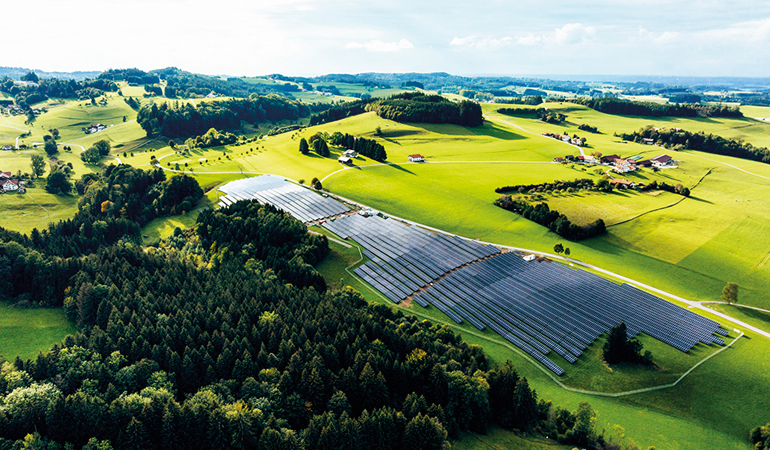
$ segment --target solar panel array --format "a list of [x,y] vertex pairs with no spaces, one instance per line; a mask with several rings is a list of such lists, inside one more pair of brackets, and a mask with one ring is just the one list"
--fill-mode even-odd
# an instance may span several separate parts
[[[357,215],[339,218],[321,225],[343,238],[352,238],[366,249],[362,252],[371,260],[358,268],[354,272],[392,301],[399,302],[449,271],[474,261],[501,252],[497,248],[439,233],[433,233],[418,227],[405,225],[395,220],[381,218],[377,216],[366,217]],[[436,306],[459,323],[463,321],[463,317],[442,306]],[[481,329],[485,326],[470,316],[467,320]],[[428,306],[421,299],[417,301],[423,306]]]
[[559,376],[564,370],[546,356],[552,351],[573,363],[594,340],[620,322],[626,322],[629,338],[643,332],[684,352],[688,351],[699,342],[724,345],[724,341],[713,333],[726,336],[727,332],[715,322],[626,284],[620,285],[583,270],[575,270],[559,264],[544,262],[527,262],[514,253],[505,253],[459,269],[434,283],[414,298],[420,305],[431,304],[441,310],[451,310],[451,317],[463,317],[486,325],[542,363]]
[[221,207],[227,206],[240,200],[246,200],[255,199],[262,203],[270,204],[289,213],[303,222],[307,222],[342,214],[349,210],[345,205],[335,200],[318,194],[307,189],[288,182],[280,177],[269,175],[237,180],[224,185],[217,189],[228,194],[219,198]]

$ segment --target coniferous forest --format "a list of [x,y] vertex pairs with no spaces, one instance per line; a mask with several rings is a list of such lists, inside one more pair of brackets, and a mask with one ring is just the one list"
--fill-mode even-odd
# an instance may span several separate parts
[[314,267],[329,251],[326,237],[309,234],[305,225],[278,209],[252,201],[201,212],[194,228],[179,230],[159,245],[143,248],[138,235],[139,224],[200,198],[196,180],[180,175],[166,180],[162,173],[121,166],[108,168],[88,183],[76,217],[29,236],[3,231],[0,258],[2,286],[16,300],[62,307],[81,330],[36,359],[3,363],[0,373],[0,449],[39,445],[33,448],[142,449],[208,448],[309,449],[443,449],[462,429],[482,433],[492,424],[528,432],[542,432],[579,445],[600,442],[592,429],[593,410],[585,403],[574,413],[542,401],[510,364],[493,368],[480,347],[466,344],[452,329],[409,317],[384,305],[368,304],[358,292],[348,287],[331,293]]

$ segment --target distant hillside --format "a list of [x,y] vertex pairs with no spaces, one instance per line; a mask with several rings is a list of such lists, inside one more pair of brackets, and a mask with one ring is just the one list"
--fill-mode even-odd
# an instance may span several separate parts
[[96,78],[102,71],[87,71],[65,72],[49,72],[33,69],[14,67],[8,67],[0,66],[0,78],[8,76],[7,77],[17,80],[22,76],[31,71],[35,72],[40,78],[49,78],[72,79],[77,81],[81,81],[87,78]]

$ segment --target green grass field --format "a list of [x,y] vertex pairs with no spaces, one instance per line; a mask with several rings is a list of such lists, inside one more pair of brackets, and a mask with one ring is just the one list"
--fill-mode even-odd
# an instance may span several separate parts
[[12,308],[7,301],[0,301],[0,356],[11,361],[17,356],[23,359],[34,359],[40,351],[45,352],[54,344],[60,342],[68,334],[73,334],[78,330],[66,317],[63,310],[58,308]]

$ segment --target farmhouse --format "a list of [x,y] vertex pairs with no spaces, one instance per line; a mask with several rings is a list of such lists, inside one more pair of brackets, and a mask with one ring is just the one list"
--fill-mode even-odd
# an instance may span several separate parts
[[631,164],[626,161],[619,163],[617,163],[613,169],[615,171],[619,173],[625,173],[632,172],[638,169],[636,167],[634,164]]
[[647,144],[648,145],[653,145],[655,141],[651,138],[643,138],[643,143]]
[[670,156],[666,155],[660,155],[656,157],[651,159],[651,161],[653,165],[662,166],[669,166],[673,164],[673,160]]
[[646,167],[651,167],[653,163],[652,162],[652,161],[648,159],[648,160],[637,161],[637,166]]
[[5,151],[13,150],[15,148],[11,145],[4,145],[3,147],[2,145],[2,150]]
[[358,152],[354,150],[350,149],[343,151],[343,156],[350,158],[354,158],[358,157]]
[[425,159],[422,155],[418,154],[413,154],[415,155],[410,155],[408,156],[408,160],[412,162],[423,162],[426,160]]
[[554,160],[554,162],[561,162],[565,161],[565,159],[561,157],[555,157]]
[[6,180],[11,178],[12,174],[10,171],[6,171],[8,172],[0,172],[0,181]]
[[349,164],[352,162],[351,158],[346,157],[344,156],[340,156],[338,159],[339,162],[345,164]]
[[618,160],[622,160],[621,159],[618,155],[612,155],[602,156],[601,161],[602,164],[612,164],[612,165],[616,164]]
[[618,188],[633,188],[635,185],[635,183],[631,181],[623,179],[616,178],[611,180],[610,179],[610,184]]
[[11,191],[15,191],[19,189],[19,184],[17,180],[13,180],[9,179],[2,183],[2,189],[6,192]]
[[528,262],[534,261],[536,259],[536,255],[531,254],[523,257],[524,260]]

